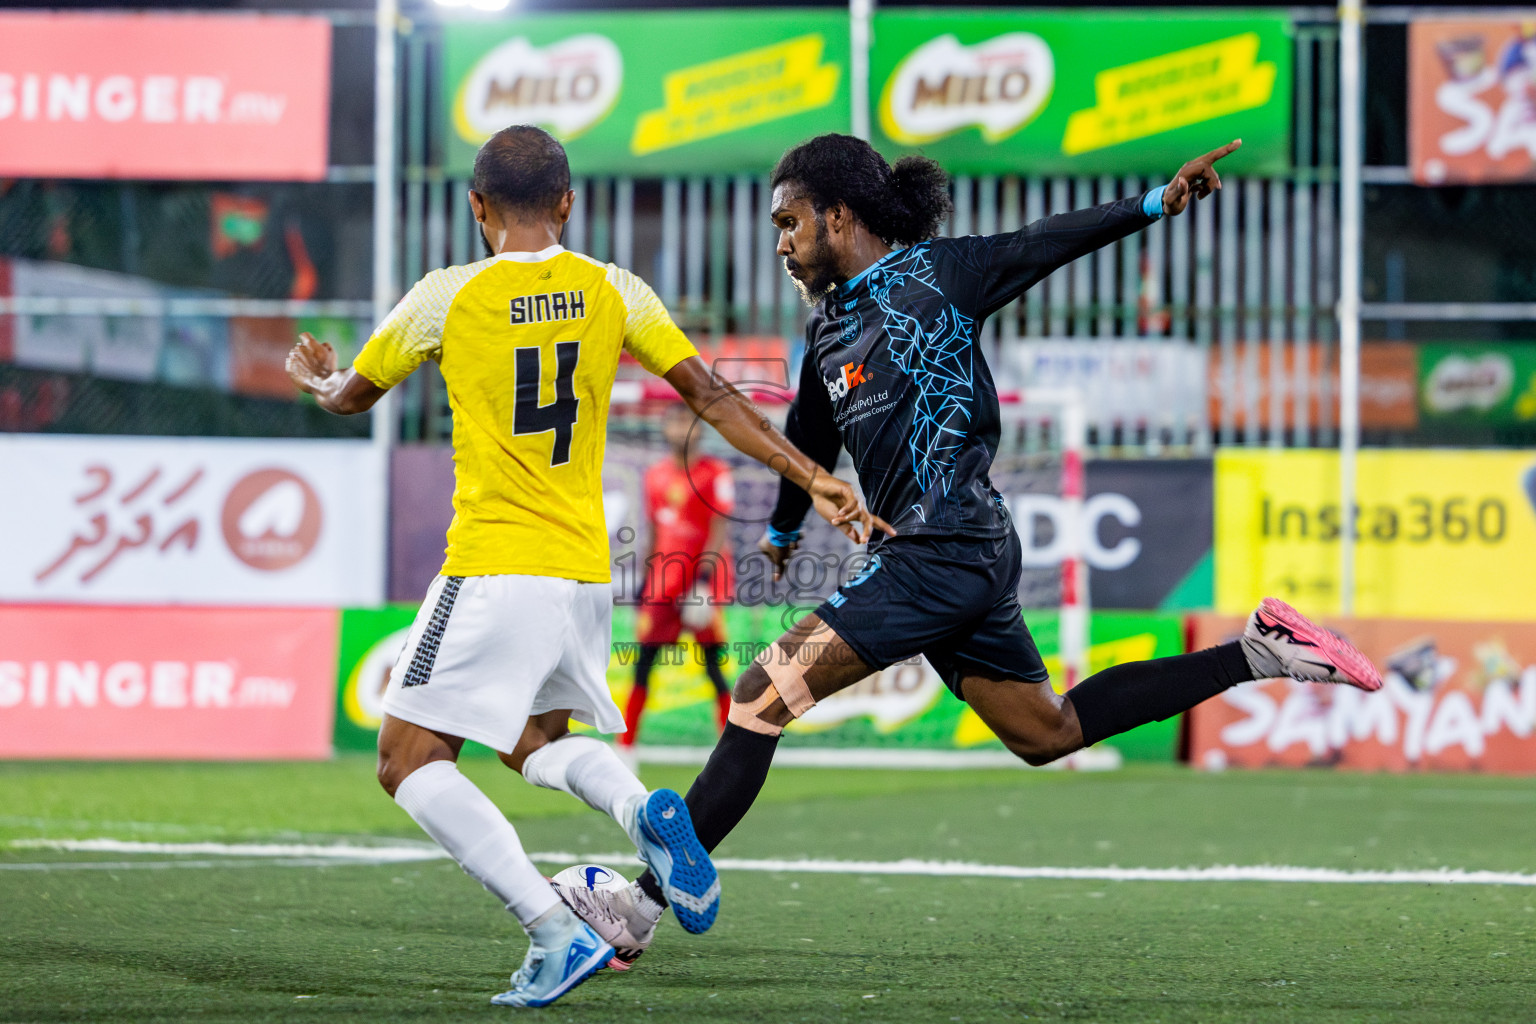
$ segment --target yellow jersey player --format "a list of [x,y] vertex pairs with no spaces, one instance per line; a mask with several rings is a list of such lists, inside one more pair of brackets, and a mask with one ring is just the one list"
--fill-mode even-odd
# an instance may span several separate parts
[[648,792],[605,743],[567,731],[571,716],[610,733],[624,726],[605,681],[610,648],[611,590],[601,480],[609,397],[622,351],[673,385],[690,407],[738,448],[807,490],[819,512],[860,543],[876,525],[849,485],[820,469],[781,435],[745,397],[713,377],[650,288],[626,270],[564,249],[558,242],[574,201],[566,154],[555,138],[532,126],[512,126],[496,134],[478,153],[470,202],[490,255],[481,262],[437,270],[421,280],[379,326],[350,369],[338,370],[334,351],[304,334],[287,359],[290,377],[330,412],[362,413],[428,358],[440,364],[453,412],[456,486],[445,564],[426,597],[387,686],[379,745],[378,781],[422,828],[517,917],[532,939],[524,964],[494,1004],[546,1006],[611,960],[623,923],[585,906],[585,923],[556,894],[524,852],[512,824],[455,766],[465,739],[485,744],[532,784],[570,793],[618,821],[662,883],[680,924],[692,933],[708,929],[718,909],[719,881],[678,793]]

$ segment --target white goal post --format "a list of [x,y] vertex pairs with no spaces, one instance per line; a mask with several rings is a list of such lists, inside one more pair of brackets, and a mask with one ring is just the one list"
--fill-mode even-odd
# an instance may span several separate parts
[[[1084,539],[1081,535],[1085,494],[1085,465],[1087,438],[1087,417],[1084,397],[1078,389],[1059,387],[1037,387],[999,394],[1002,429],[997,458],[1004,460],[1032,451],[1060,453],[1060,495],[1063,527],[1059,621],[1059,649],[1064,675],[1064,688],[1071,689],[1087,675],[1088,665],[1090,604]],[[1057,428],[1049,429],[1053,419]]]

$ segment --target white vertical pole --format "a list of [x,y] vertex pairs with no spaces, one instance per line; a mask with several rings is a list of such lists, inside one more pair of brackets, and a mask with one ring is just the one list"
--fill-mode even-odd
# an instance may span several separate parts
[[1066,689],[1071,689],[1087,676],[1089,640],[1089,603],[1083,515],[1086,490],[1084,457],[1086,450],[1086,412],[1082,396],[1074,391],[1064,393],[1061,405],[1062,477],[1062,519],[1068,534],[1062,563],[1061,602],[1058,635]]
[[[373,246],[372,312],[375,326],[383,321],[398,298],[395,274],[397,177],[396,146],[396,69],[398,0],[377,0],[376,7]],[[389,510],[389,455],[395,441],[396,395],[388,390],[372,408],[371,437],[380,470],[380,507]],[[386,597],[389,546],[386,510],[386,528],[377,568],[377,593],[380,602]]]
[[1362,40],[1363,0],[1342,0],[1339,6],[1340,30],[1339,92],[1340,118],[1340,292],[1337,307],[1340,348],[1340,417],[1339,422],[1341,534],[1340,539],[1340,614],[1353,615],[1355,592],[1355,564],[1354,509],[1356,502],[1356,459],[1359,441],[1360,279],[1362,212]]
[[869,58],[872,40],[872,22],[875,0],[849,0],[851,53],[850,68],[851,133],[857,138],[867,140],[871,137],[869,91],[870,79]]

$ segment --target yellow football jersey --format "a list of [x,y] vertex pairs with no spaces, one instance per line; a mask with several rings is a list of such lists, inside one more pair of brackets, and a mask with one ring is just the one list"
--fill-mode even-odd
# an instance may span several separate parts
[[355,361],[354,370],[383,389],[397,385],[427,358],[439,362],[453,412],[456,486],[443,574],[457,576],[511,574],[546,575],[598,583],[611,580],[601,477],[610,397],[621,350],[627,350],[649,371],[660,376],[697,352],[650,288],[630,272],[554,245],[536,253],[505,253],[477,263],[434,271],[412,288],[371,337]]

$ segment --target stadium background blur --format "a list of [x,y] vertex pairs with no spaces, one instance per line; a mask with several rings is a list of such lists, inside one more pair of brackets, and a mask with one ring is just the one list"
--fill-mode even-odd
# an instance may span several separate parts
[[[135,1018],[180,1016],[161,976],[198,974],[171,912],[150,916],[159,982],[136,978],[119,942],[50,905],[30,866],[193,856],[195,849],[67,849],[46,843],[384,838],[411,834],[367,780],[383,675],[439,562],[451,491],[451,419],[441,377],[428,363],[369,418],[333,418],[293,390],[281,366],[296,332],[310,330],[350,360],[381,313],[428,270],[482,255],[465,194],[473,150],[497,125],[532,120],[567,140],[578,199],[564,244],[633,269],[651,283],[708,360],[780,418],[796,375],[805,312],[774,256],[765,175],[783,148],[822,130],[866,134],[888,155],[921,148],[953,174],[951,234],[988,233],[1160,184],[1184,159],[1241,136],[1217,197],[1061,271],[989,322],[981,339],[1006,400],[996,480],[1021,526],[1028,566],[1020,595],[1054,677],[1220,641],[1264,593],[1332,616],[1389,674],[1379,698],[1272,681],[1241,687],[1184,717],[1134,731],[1076,766],[1129,765],[1107,776],[1027,776],[923,663],[895,667],[824,703],[787,732],[780,763],[828,773],[776,772],[766,810],[726,846],[737,856],[938,857],[1013,864],[1298,864],[1322,867],[1528,869],[1528,787],[1493,775],[1536,772],[1536,234],[1536,14],[1511,8],[1368,7],[1358,41],[1333,7],[1076,8],[549,3],[494,9],[382,4],[201,3],[163,13],[120,67],[124,10],[0,11],[0,600],[0,774],[15,800],[0,816],[12,949],[31,943],[8,984],[18,1019],[63,1019],[57,978],[88,961],[131,991]],[[1505,880],[1487,911],[1423,892],[1414,910],[1359,889],[1327,906],[1357,952],[1423,911],[1510,937],[1451,956],[1426,936],[1375,995],[1321,962],[1299,996],[1285,976],[1310,926],[1254,889],[1232,941],[1259,947],[1249,1003],[1190,967],[1177,1013],[1142,988],[1172,985],[1157,933],[1186,910],[1176,891],[1119,907],[1126,934],[1152,951],[1115,986],[1085,989],[1061,959],[1023,1002],[953,1004],[971,1015],[1209,1019],[1507,1016],[1533,996],[1526,883]],[[617,602],[611,684],[622,706],[632,678],[643,469],[665,453],[659,418],[671,392],[627,363],[614,394],[605,482]],[[278,960],[187,982],[201,1012],[239,1016],[238,992],[278,1015],[295,1005],[276,968],[319,955],[291,932],[307,899],[360,906],[394,868],[323,869],[336,888],[270,867],[243,875],[276,903]],[[831,530],[813,525],[785,584],[745,555],[727,618],[734,670],[834,587],[851,551]],[[640,749],[647,776],[684,786],[714,737],[713,692],[687,646],[655,669]],[[777,483],[701,431],[698,444],[734,465],[733,551],[753,552]],[[943,1019],[961,968],[947,965],[908,997],[848,995],[862,1015]],[[550,820],[546,850],[612,850],[588,823],[502,785],[507,811]],[[849,938],[863,967],[775,993],[807,1015],[876,969],[878,932]],[[121,924],[157,899],[125,868],[126,887],[73,893]],[[640,991],[710,1019],[686,972],[651,964]],[[755,911],[728,944],[832,943]],[[1114,946],[1117,914],[1090,914],[1086,934],[1050,941],[1095,964]],[[1031,906],[1102,897],[1103,882],[1028,882]],[[964,846],[889,825],[923,808],[968,837]],[[393,968],[345,961],[303,979],[318,989],[361,969],[387,993]],[[1086,571],[1086,644],[1076,643],[1064,564]],[[727,881],[780,906],[787,877],[727,873]],[[956,916],[992,902],[973,880],[949,881]],[[1341,479],[1355,488],[1359,532],[1341,545]],[[419,886],[423,906],[457,891],[437,864]],[[1017,840],[1013,807],[1058,838]],[[443,932],[428,959],[474,957]],[[379,1017],[383,1004],[356,991],[345,1012]],[[209,79],[222,81],[221,112],[198,112]],[[802,880],[829,909],[844,898],[820,878]],[[1174,766],[1269,769],[1238,780]],[[1070,484],[1068,450],[1087,459],[1081,495]],[[939,957],[954,936],[932,935],[911,952]],[[1339,768],[1411,773],[1354,783]],[[827,837],[851,820],[868,847]],[[1223,821],[1243,823],[1251,840],[1223,841]],[[175,902],[205,895],[185,872]],[[1428,996],[1400,987],[1421,968]],[[1480,1004],[1452,991],[1481,979]]]

